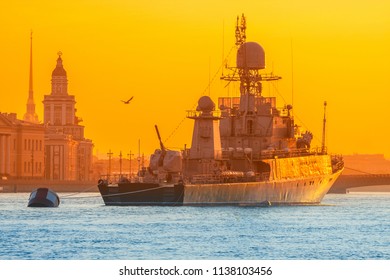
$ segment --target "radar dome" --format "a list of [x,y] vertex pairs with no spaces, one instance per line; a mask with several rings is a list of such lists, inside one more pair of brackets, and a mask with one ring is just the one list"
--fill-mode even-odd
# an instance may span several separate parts
[[237,55],[237,68],[260,69],[265,69],[265,54],[264,50],[258,43],[254,42],[246,42],[241,45],[238,50]]
[[210,112],[214,110],[215,108],[215,104],[211,99],[209,96],[202,96],[198,101],[197,111],[208,112]]

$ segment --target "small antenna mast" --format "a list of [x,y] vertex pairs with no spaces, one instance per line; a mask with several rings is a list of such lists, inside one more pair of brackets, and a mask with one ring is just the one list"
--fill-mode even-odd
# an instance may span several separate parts
[[221,67],[222,73],[221,73],[223,77],[223,71],[225,62],[224,51],[224,32],[225,24],[223,19],[223,23],[222,38],[222,63],[221,61],[222,65],[222,69]]
[[293,60],[293,40],[291,37],[291,92],[292,98],[291,96],[292,100],[292,105],[291,103],[293,110],[294,108],[294,78],[293,71],[294,73]]
[[140,163],[141,159],[140,150],[141,148],[140,147],[141,143],[140,145],[140,139],[138,139],[138,159],[137,157],[138,165],[138,174],[140,174]]
[[211,76],[210,78],[211,72],[210,74],[211,70],[211,58],[209,55],[209,70],[208,68],[209,72],[209,76],[208,91],[208,96],[212,95],[211,94]]
[[246,42],[246,20],[244,14],[242,14],[241,20],[241,24],[239,24],[239,16],[237,16],[237,20],[235,33],[236,39],[236,45],[239,46]]
[[326,144],[325,146],[326,138],[326,109],[327,103],[328,102],[324,101],[324,111],[323,124],[322,141],[322,154],[325,154],[326,150]]

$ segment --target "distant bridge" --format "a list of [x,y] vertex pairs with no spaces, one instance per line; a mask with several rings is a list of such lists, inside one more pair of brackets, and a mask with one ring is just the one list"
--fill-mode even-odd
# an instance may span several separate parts
[[336,181],[329,191],[328,193],[346,193],[347,189],[360,187],[367,186],[371,186],[390,185],[390,174],[366,174],[362,175],[341,175]]

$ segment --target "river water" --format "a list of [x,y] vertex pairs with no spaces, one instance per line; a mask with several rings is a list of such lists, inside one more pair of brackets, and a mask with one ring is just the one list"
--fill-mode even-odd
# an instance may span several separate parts
[[129,259],[146,260],[150,259],[169,260],[215,260],[261,259],[268,260],[390,260],[390,193],[367,193],[327,194],[320,206],[234,207],[125,207],[105,206],[98,193],[80,194],[71,196],[65,193],[59,193],[62,202],[58,208],[27,208],[29,193],[8,194],[0,192],[0,260],[122,260]]

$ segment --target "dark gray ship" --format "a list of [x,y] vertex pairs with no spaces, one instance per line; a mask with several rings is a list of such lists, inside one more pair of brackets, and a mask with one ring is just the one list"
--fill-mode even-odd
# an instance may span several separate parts
[[[286,105],[282,108],[276,107],[276,97],[265,97],[262,93],[262,83],[277,80],[281,78],[272,74],[262,73],[265,68],[265,52],[257,42],[246,42],[245,30],[246,26],[244,15],[240,23],[237,18],[236,36],[237,54],[235,67],[231,67],[231,74],[220,77],[228,82],[238,82],[240,86],[240,97],[221,97],[218,101],[218,110],[209,96],[201,96],[196,111],[189,111],[187,117],[194,120],[193,134],[191,147],[179,151],[169,150],[164,147],[157,128],[157,134],[160,141],[160,146],[151,157],[149,166],[139,172],[136,178],[122,178],[115,184],[101,178],[98,183],[99,190],[106,205],[167,205],[171,206],[192,205],[244,205],[319,204],[343,170],[343,162],[341,156],[328,155],[324,139],[321,148],[311,148],[312,135],[309,131],[302,132],[294,122],[291,105]],[[326,117],[324,112],[324,133]]]

